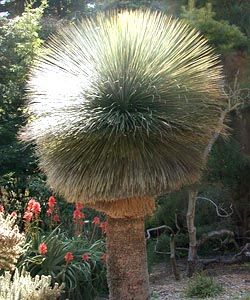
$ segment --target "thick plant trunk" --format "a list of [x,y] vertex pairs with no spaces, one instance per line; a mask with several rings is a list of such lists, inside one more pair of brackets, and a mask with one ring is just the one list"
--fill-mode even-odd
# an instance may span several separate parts
[[171,234],[170,239],[170,259],[173,273],[176,280],[179,281],[180,279],[180,272],[179,272],[176,260],[176,250],[175,235],[173,234]]
[[145,300],[150,299],[149,284],[149,279],[147,265],[146,245],[144,229],[144,218],[113,218],[108,216],[107,243],[107,251],[108,255],[107,260],[107,276],[109,288],[109,300]]
[[197,190],[189,190],[188,195],[188,208],[186,217],[187,219],[187,225],[189,237],[189,243],[188,262],[188,266],[187,273],[188,277],[191,277],[194,273],[196,268],[197,258],[197,247],[196,228],[194,224],[196,203]]
[[155,209],[155,200],[151,197],[142,196],[142,197],[127,198],[109,202],[102,201],[88,204],[88,206],[103,212],[107,215],[108,226],[107,229],[107,277],[109,289],[110,300],[150,300],[149,280],[147,264],[146,245],[144,226],[144,220],[146,216],[151,216]]

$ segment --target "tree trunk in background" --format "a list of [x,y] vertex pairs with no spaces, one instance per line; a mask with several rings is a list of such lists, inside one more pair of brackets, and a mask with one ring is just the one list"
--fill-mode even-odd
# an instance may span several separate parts
[[194,274],[196,266],[197,260],[197,245],[196,232],[196,228],[194,224],[195,217],[196,199],[198,191],[198,190],[193,189],[192,191],[191,188],[188,192],[188,208],[186,217],[187,221],[187,225],[189,237],[189,245],[188,262],[188,266],[187,273],[188,277],[190,277]]
[[108,255],[107,260],[107,277],[109,288],[109,300],[145,300],[150,299],[149,284],[149,279],[147,265],[146,245],[144,227],[144,218],[113,218],[108,216],[107,243],[107,251]]
[[[196,268],[197,260],[197,246],[196,229],[194,221],[195,220],[196,198],[198,193],[198,189],[194,187],[189,189],[188,194],[188,209],[186,217],[189,237],[189,242],[188,265],[187,274],[190,278],[194,273]],[[217,129],[213,134],[209,141],[207,146],[204,151],[203,155],[204,159],[204,162],[206,162],[213,146],[216,141],[223,130],[224,125],[224,121],[228,112],[231,110],[225,109],[225,110],[221,112],[221,115],[218,123],[218,127]]]
[[175,235],[173,234],[171,234],[170,239],[170,259],[173,273],[176,280],[179,281],[180,279],[180,273],[178,269],[178,267],[176,261],[176,250]]

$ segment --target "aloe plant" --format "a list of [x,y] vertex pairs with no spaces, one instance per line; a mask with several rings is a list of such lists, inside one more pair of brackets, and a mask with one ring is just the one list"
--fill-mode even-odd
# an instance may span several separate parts
[[159,12],[141,11],[125,11],[98,14],[97,16],[63,29],[50,39],[31,71],[27,87],[28,91],[30,120],[22,134],[22,138],[36,143],[40,166],[47,175],[49,185],[70,202],[80,202],[105,212],[108,218],[107,241],[108,260],[107,265],[110,299],[149,299],[149,289],[146,259],[144,231],[144,217],[154,212],[154,196],[194,183],[199,178],[203,165],[203,152],[211,135],[216,129],[221,109],[224,104],[223,85],[223,78],[218,58],[203,37],[196,31],[181,21],[174,20]]

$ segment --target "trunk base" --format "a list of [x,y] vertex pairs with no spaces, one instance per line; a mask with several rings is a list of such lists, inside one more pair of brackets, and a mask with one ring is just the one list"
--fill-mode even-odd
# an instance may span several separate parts
[[108,217],[107,240],[107,251],[108,255],[107,260],[107,277],[109,286],[110,300],[150,300],[149,283],[149,279],[147,266],[146,245],[144,229],[144,218],[120,218],[120,219]]
[[188,264],[187,265],[187,276],[191,278],[196,271],[197,264],[198,260],[197,253],[197,246],[190,246],[189,244]]
[[188,261],[187,270],[187,275],[188,277],[192,277],[195,272],[196,272],[197,260],[193,260],[195,261]]

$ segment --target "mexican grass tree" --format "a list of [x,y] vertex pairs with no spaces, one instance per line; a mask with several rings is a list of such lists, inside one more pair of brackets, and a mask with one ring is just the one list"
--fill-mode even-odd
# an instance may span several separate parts
[[149,289],[144,236],[144,218],[154,212],[154,196],[194,183],[201,173],[203,162],[203,152],[212,134],[216,129],[224,101],[222,89],[223,81],[218,58],[202,36],[197,32],[181,21],[174,20],[159,12],[141,11],[125,11],[97,15],[62,30],[52,37],[31,70],[27,88],[28,92],[30,120],[23,133],[23,138],[36,143],[40,166],[46,174],[49,185],[70,202],[81,202],[106,213],[108,221],[107,240],[108,261],[107,265],[110,299],[133,299],[142,300],[149,299]]

